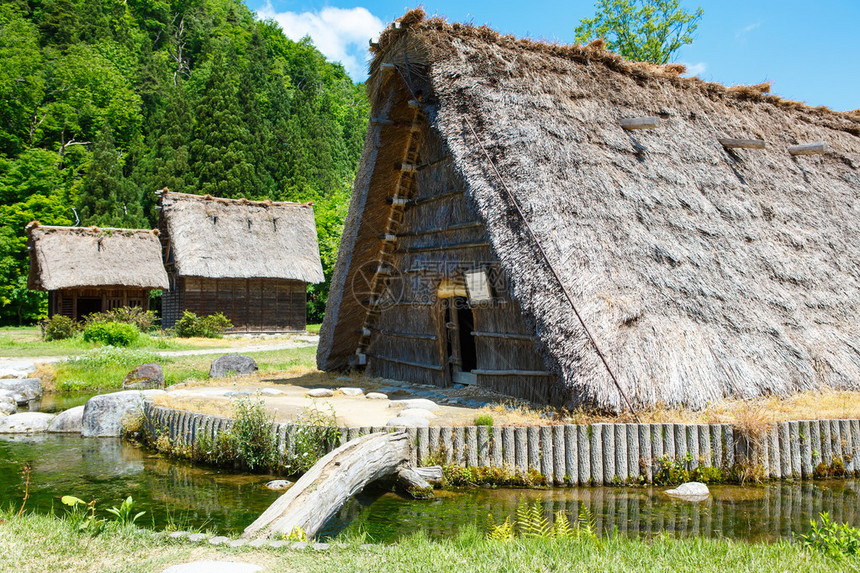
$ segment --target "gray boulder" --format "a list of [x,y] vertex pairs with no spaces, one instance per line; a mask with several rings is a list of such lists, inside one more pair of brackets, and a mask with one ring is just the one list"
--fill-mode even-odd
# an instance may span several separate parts
[[[42,389],[41,380],[37,378],[26,378],[24,379],[0,379],[0,390],[5,390],[10,391],[19,396],[18,404],[26,404],[28,401],[42,397]],[[22,396],[23,400],[20,399]]]
[[59,414],[53,419],[48,427],[47,431],[51,433],[73,433],[80,434],[82,429],[82,420],[85,406],[78,406],[65,411]]
[[50,423],[55,416],[51,414],[32,412],[15,414],[0,418],[0,433],[7,434],[21,434],[41,432],[46,431]]
[[123,381],[122,389],[133,390],[140,390],[158,388],[164,388],[164,376],[162,368],[158,363],[146,363],[135,368],[127,375]]
[[396,400],[390,401],[389,407],[393,408],[397,407],[412,408],[418,408],[431,411],[435,411],[439,409],[439,405],[430,400],[422,398],[412,399]]
[[220,357],[213,361],[210,367],[209,378],[222,378],[230,376],[237,376],[251,374],[258,370],[258,366],[254,359],[240,354],[229,354]]
[[290,487],[294,483],[287,480],[280,479],[278,480],[273,480],[266,483],[266,487],[271,490],[284,490]]
[[306,394],[307,397],[317,398],[322,397],[333,397],[333,391],[329,389],[321,388],[317,388],[309,391]]
[[429,426],[429,422],[426,418],[415,416],[411,416],[407,417],[403,416],[399,416],[388,421],[386,425],[388,427],[425,427]]
[[365,391],[361,388],[353,387],[342,387],[338,389],[346,396],[351,396],[353,397],[358,396],[363,396]]
[[163,390],[149,390],[143,391],[130,390],[95,396],[89,399],[84,407],[81,425],[81,437],[113,437],[121,435],[123,417],[142,408],[145,397],[165,393]]
[[0,400],[0,413],[7,415],[11,415],[17,412],[17,403],[11,403],[7,401]]
[[704,483],[698,482],[687,482],[674,489],[666,490],[664,493],[670,496],[687,501],[704,501],[710,494],[708,487]]
[[371,392],[365,395],[366,399],[375,400],[385,400],[389,398],[386,394],[378,392]]

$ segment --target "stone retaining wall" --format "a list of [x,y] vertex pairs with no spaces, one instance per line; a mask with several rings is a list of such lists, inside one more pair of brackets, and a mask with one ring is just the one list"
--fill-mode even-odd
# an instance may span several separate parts
[[[748,439],[741,431],[729,424],[633,424],[548,425],[522,427],[500,426],[472,426],[404,428],[414,440],[413,461],[417,465],[430,458],[467,467],[498,467],[520,472],[532,470],[542,474],[547,482],[559,485],[590,485],[651,482],[660,470],[675,466],[692,471],[700,466],[728,472],[749,471],[773,479],[811,479],[822,472],[860,476],[860,420],[803,420],[773,424],[756,440]],[[202,433],[212,439],[233,424],[230,419],[159,407],[147,402],[144,408],[148,436],[166,434],[173,445],[192,446]],[[290,452],[296,425],[275,424],[273,429],[281,452]],[[341,444],[365,434],[396,429],[370,426],[341,428]]]

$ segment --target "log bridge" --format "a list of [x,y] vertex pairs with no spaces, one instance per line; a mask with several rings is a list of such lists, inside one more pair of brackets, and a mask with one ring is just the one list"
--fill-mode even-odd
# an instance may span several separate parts
[[350,498],[372,482],[383,480],[392,480],[410,495],[423,497],[432,496],[432,485],[441,483],[442,471],[440,466],[419,468],[412,467],[410,462],[412,445],[406,432],[401,431],[390,433],[384,432],[367,435],[348,442],[323,457],[256,520],[244,530],[242,538],[250,540],[290,534],[297,528],[301,528],[308,538],[312,538],[326,522]]

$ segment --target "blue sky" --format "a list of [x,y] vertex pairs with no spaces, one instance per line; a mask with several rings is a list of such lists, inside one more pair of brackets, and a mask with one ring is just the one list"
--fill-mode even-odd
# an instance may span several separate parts
[[[706,0],[699,2],[681,0],[687,11],[700,6],[705,10],[693,44],[680,48],[675,59],[703,79],[728,85],[772,82],[772,91],[786,98],[843,110],[860,109],[860,0],[762,0]],[[275,18],[293,40],[309,34],[327,58],[342,62],[354,80],[363,80],[366,76],[367,44],[387,23],[403,14],[409,6],[401,1],[379,0],[331,1],[247,0],[249,7],[263,17]],[[481,0],[439,0],[426,2],[422,5],[429,14],[438,14],[452,21],[487,24],[498,31],[518,36],[572,43],[577,22],[594,14],[594,0],[514,2]]]

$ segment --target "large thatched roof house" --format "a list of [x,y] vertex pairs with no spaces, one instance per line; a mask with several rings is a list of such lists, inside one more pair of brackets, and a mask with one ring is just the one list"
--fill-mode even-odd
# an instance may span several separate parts
[[203,316],[221,312],[233,322],[233,332],[275,332],[304,331],[306,326],[306,292],[308,283],[318,283],[324,280],[319,253],[312,205],[285,202],[234,200],[176,193],[163,190],[159,192],[160,210],[160,225],[164,262],[171,286],[162,296],[162,323],[165,328],[173,327],[185,309]]
[[663,402],[698,407],[722,397],[786,393],[819,386],[860,389],[860,112],[840,113],[781,100],[761,87],[729,87],[681,77],[682,67],[630,63],[598,46],[559,46],[514,39],[489,30],[422,18],[420,11],[410,13],[380,36],[368,81],[372,119],[340,249],[318,351],[318,365],[325,370],[362,365],[373,375],[444,385],[469,382],[540,402],[570,406],[584,402],[615,410]]
[[162,264],[158,232],[153,230],[43,226],[34,221],[27,228],[30,258],[29,289],[49,291],[49,316],[61,314],[77,320],[89,314],[124,306],[147,306],[149,290],[167,288],[167,276]]

